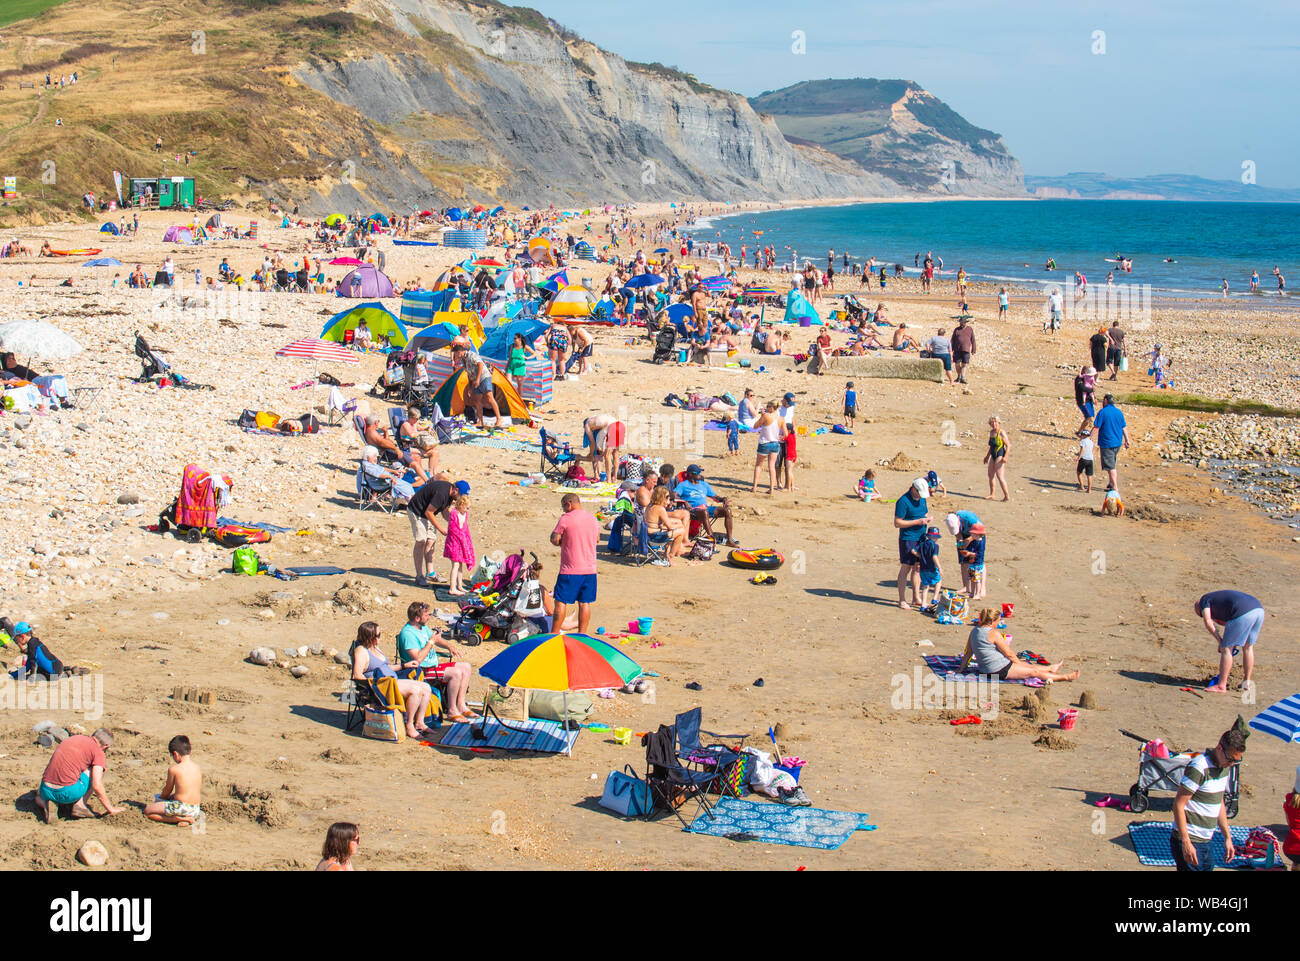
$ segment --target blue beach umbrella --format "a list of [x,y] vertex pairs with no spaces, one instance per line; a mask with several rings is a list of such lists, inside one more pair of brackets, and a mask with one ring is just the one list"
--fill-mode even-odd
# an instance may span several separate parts
[[98,258],[87,261],[82,265],[86,267],[101,267],[122,266],[122,262],[114,258]]
[[652,287],[665,283],[664,278],[658,275],[646,273],[633,277],[626,282],[625,288],[638,289]]

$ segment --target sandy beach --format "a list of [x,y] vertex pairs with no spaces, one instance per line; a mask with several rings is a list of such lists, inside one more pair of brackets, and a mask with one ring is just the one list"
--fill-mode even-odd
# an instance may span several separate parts
[[[0,575],[7,580],[3,615],[29,620],[52,651],[102,678],[102,718],[35,708],[5,713],[0,788],[13,801],[0,816],[0,864],[12,869],[70,868],[83,841],[101,840],[115,869],[312,868],[329,823],[354,820],[365,828],[360,867],[529,868],[1136,869],[1129,820],[1168,820],[1173,795],[1156,793],[1146,816],[1094,807],[1102,795],[1126,795],[1137,774],[1138,748],[1119,728],[1201,750],[1234,721],[1296,691],[1300,645],[1284,626],[1300,609],[1289,588],[1299,533],[1229,492],[1185,443],[1170,458],[1170,423],[1214,423],[1217,415],[1125,406],[1133,446],[1119,461],[1127,518],[1100,517],[1104,474],[1087,496],[1076,489],[1072,377],[1087,360],[1091,322],[1044,335],[1039,293],[1014,291],[1009,320],[997,321],[996,287],[971,286],[978,347],[967,386],[793,371],[650,364],[651,347],[638,330],[598,328],[594,375],[555,384],[554,402],[535,412],[545,428],[581,437],[582,420],[596,410],[671,417],[665,394],[754,390],[761,401],[795,392],[802,425],[795,492],[750,494],[754,438],[728,458],[725,432],[704,432],[685,450],[644,450],[679,466],[698,462],[715,488],[738,505],[736,534],[745,548],[774,547],[789,559],[771,587],[715,560],[664,569],[603,560],[593,622],[615,632],[640,615],[655,618],[653,638],[630,638],[623,649],[656,677],[651,693],[595,700],[594,720],[645,732],[698,704],[708,730],[744,734],[764,748],[769,725],[784,725],[783,749],[808,761],[801,782],[816,807],[866,813],[876,828],[831,851],[736,842],[684,833],[675,819],[625,823],[596,805],[609,770],[645,764],[644,750],[584,729],[570,758],[489,756],[373,741],[342,731],[347,670],[324,654],[286,659],[309,668],[304,677],[244,660],[254,647],[347,649],[361,620],[378,620],[389,648],[410,600],[433,598],[413,585],[407,518],[357,509],[353,477],[360,444],[350,425],[291,440],[243,433],[235,420],[246,407],[297,417],[311,404],[311,363],[274,358],[275,348],[318,332],[345,303],[335,296],[270,294],[202,298],[192,273],[214,274],[223,256],[249,273],[267,250],[300,257],[305,230],[282,230],[266,211],[225,213],[227,222],[261,221],[261,238],[181,248],[160,242],[174,215],[145,213],[137,238],[98,235],[98,222],[19,231],[25,246],[98,247],[125,265],[96,273],[77,258],[0,260],[0,321],[40,317],[76,337],[86,350],[58,366],[71,387],[102,388],[93,409],[0,420],[7,483],[0,493]],[[972,508],[988,527],[989,606],[1014,603],[1014,649],[1034,649],[1083,672],[1079,681],[1045,687],[1045,707],[1022,708],[1028,687],[1000,685],[994,716],[979,726],[947,723],[971,711],[935,703],[899,708],[898,693],[928,675],[922,654],[961,654],[967,631],[896,607],[896,538],[890,505],[860,503],[851,490],[870,466],[886,499],[902,495],[914,476],[936,469],[949,491],[930,501],[931,514]],[[1140,356],[1159,340],[1175,358],[1180,390],[1300,408],[1300,383],[1292,373],[1300,319],[1290,308],[1165,302],[1130,328],[1131,370],[1100,386],[1122,394],[1151,385]],[[509,485],[538,466],[535,453],[446,445],[440,467],[473,486],[473,537],[478,552],[535,550],[551,584],[559,555],[547,540],[559,514],[559,491]],[[144,531],[176,493],[188,462],[234,477],[233,517],[301,530],[258,547],[266,561],[339,565],[351,573],[286,582],[229,574],[230,551]],[[106,790],[128,812],[101,820],[39,825],[31,796],[51,751],[34,743],[33,725],[44,719],[115,731]],[[1253,697],[1187,693],[1217,671],[1216,649],[1190,607],[1203,592],[1229,586],[1267,599]],[[140,811],[164,781],[168,738],[185,732],[205,773],[202,832],[149,823]],[[1255,735],[1248,744],[1238,825],[1279,827],[1296,757],[1279,739]],[[954,287],[947,273],[928,298],[910,278],[863,297],[926,336],[956,323]],[[381,239],[393,280],[431,279],[465,252],[397,246]],[[1010,438],[1010,503],[986,501],[986,420],[998,414]],[[217,389],[187,392],[138,384],[137,330],[184,376]],[[173,293],[105,285],[140,262],[149,274],[171,252],[179,284]],[[332,372],[360,399],[383,370],[379,353]],[[856,379],[859,419],[852,437],[810,431],[838,422],[845,379]],[[1096,699],[1072,731],[1057,731],[1055,714],[1089,691]],[[610,266],[578,262],[569,271],[600,290]],[[666,204],[638,206],[635,217],[651,223],[673,213]],[[172,698],[183,686],[212,692],[210,705]],[[475,668],[502,648],[492,642],[469,650]],[[945,534],[941,559],[948,576],[954,549]],[[906,471],[880,465],[902,453]],[[1282,441],[1275,458],[1300,457]]]

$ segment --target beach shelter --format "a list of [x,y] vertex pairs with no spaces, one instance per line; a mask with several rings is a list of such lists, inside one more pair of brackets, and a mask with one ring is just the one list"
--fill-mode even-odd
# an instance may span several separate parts
[[458,207],[450,207],[446,212],[448,219],[454,222],[458,222],[466,218],[462,210]]
[[532,260],[537,264],[548,263],[553,264],[554,260],[551,241],[547,238],[539,236],[528,241],[528,253]]
[[405,347],[407,343],[407,335],[404,327],[397,317],[379,302],[365,302],[342,311],[335,315],[326,322],[320,335],[321,340],[344,343],[346,331],[354,330],[364,322],[370,331],[373,339],[377,341],[381,337],[387,337],[390,343],[398,347]]
[[344,224],[346,223],[346,217],[340,213],[335,213],[327,216],[324,221],[326,225],[331,227]]
[[[498,407],[502,414],[524,423],[531,419],[526,404],[504,372],[488,365],[492,375],[493,391]],[[462,369],[455,369],[439,387],[433,396],[433,401],[449,416],[463,415],[465,408],[465,395],[467,384],[466,372]]]
[[457,265],[445,271],[436,278],[432,286],[433,291],[441,291],[449,288],[455,285],[460,275],[467,275],[467,271],[463,268]]
[[581,318],[589,316],[594,305],[594,298],[591,292],[581,285],[568,285],[559,291],[550,301],[547,306],[546,312],[548,316],[559,318]]
[[806,317],[813,325],[822,325],[823,321],[814,308],[802,294],[792,291],[787,299],[787,305],[783,323],[799,324]]
[[368,219],[371,222],[376,222],[385,227],[390,227],[391,225],[389,219],[383,213],[372,213]]
[[456,337],[460,336],[463,332],[459,326],[445,321],[429,324],[412,335],[407,345],[409,349],[417,351],[433,351],[449,346]]
[[122,266],[122,262],[114,258],[98,258],[87,261],[82,265],[86,267],[105,267]]
[[220,213],[214,213],[209,217],[204,226],[208,229],[215,229],[223,227],[223,222]]
[[502,361],[507,360],[516,334],[523,334],[526,343],[531,346],[534,340],[548,329],[548,324],[544,321],[534,318],[521,318],[502,325],[490,331],[478,351],[483,356]]
[[115,236],[119,236],[120,234],[118,226],[110,222],[106,222],[100,227],[99,232],[109,234]]
[[337,296],[355,298],[379,298],[395,296],[394,288],[389,278],[374,265],[366,264],[352,270],[340,281],[336,292]]
[[689,303],[677,303],[670,305],[667,309],[668,320],[676,327],[679,333],[683,335],[687,334],[686,321],[694,317],[694,309]]
[[328,262],[333,266],[364,266],[366,262],[353,257],[337,257]]
[[194,236],[192,232],[188,227],[172,226],[165,231],[163,238],[163,242],[168,243],[180,243],[191,244],[194,240]]
[[433,323],[435,312],[460,309],[455,291],[449,290],[441,291],[408,291],[403,294],[399,320],[406,326],[421,329]]

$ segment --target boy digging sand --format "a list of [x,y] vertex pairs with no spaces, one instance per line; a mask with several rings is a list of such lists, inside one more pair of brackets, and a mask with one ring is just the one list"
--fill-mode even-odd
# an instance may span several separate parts
[[156,800],[145,807],[143,813],[153,821],[175,824],[192,824],[201,818],[200,802],[201,774],[199,766],[191,759],[191,742],[185,735],[177,735],[168,743],[168,750],[174,763],[169,767],[167,779],[162,793],[156,796]]

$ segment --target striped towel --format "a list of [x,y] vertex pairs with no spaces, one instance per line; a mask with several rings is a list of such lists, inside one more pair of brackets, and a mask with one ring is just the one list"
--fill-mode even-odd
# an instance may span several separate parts
[[485,732],[489,737],[485,740],[478,740],[473,737],[472,729],[482,725],[483,721],[454,723],[438,743],[438,747],[473,748],[477,747],[499,749],[509,751],[529,751],[539,753],[563,753],[570,751],[580,730],[565,731],[557,721],[533,719],[505,721],[509,729],[490,716],[486,722]]

